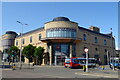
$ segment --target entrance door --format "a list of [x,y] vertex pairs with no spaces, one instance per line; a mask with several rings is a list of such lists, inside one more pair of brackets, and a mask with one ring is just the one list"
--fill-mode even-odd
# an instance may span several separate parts
[[[57,62],[57,66],[58,65],[63,65],[63,64],[65,60],[65,56],[69,56],[69,44],[65,43],[54,43],[53,46],[53,58],[52,56],[53,60],[52,58],[53,64],[56,64],[55,62]],[[56,59],[56,61],[54,60]],[[55,58],[55,57],[56,57],[56,58]]]
[[104,55],[104,64],[107,64],[107,55]]
[[65,61],[65,58],[67,57],[63,56],[57,56],[56,61],[57,61],[57,65],[63,65]]

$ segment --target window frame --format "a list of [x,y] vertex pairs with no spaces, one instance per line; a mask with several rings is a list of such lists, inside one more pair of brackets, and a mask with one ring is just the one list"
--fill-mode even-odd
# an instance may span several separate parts
[[30,36],[30,43],[32,43],[32,36]]

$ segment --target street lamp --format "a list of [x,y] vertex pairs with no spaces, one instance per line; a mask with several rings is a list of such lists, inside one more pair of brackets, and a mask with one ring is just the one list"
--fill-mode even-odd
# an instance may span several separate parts
[[86,72],[88,72],[88,48],[85,48],[84,50],[86,54]]
[[[113,49],[113,44],[112,33],[112,28],[110,28],[111,32],[111,45],[112,47],[111,48]],[[113,54],[112,58],[113,60],[112,59],[113,63],[113,72],[115,70],[114,65],[114,51],[111,52],[113,53],[112,56]]]
[[22,28],[21,39],[20,52],[20,70],[22,66],[21,62],[22,50],[22,40],[23,28],[24,25],[29,25],[27,24],[23,24],[22,22],[18,21],[16,22],[22,25]]

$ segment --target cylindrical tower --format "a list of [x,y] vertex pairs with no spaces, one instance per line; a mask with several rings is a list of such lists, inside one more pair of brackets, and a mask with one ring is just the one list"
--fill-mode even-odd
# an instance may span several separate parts
[[3,50],[6,49],[7,49],[14,45],[14,41],[16,36],[17,36],[17,33],[12,31],[7,31],[2,37],[2,42]]

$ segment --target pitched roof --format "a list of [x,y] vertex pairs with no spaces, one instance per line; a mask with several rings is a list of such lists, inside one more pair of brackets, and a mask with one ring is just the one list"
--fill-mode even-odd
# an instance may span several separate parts
[[[23,33],[23,36],[27,34],[28,34],[41,30],[45,29],[43,28],[45,27],[41,27],[39,28],[38,28],[34,30],[28,31],[30,32]],[[22,36],[20,35],[16,36],[18,37]]]
[[94,31],[92,31],[92,30],[81,27],[77,27],[80,29],[85,30],[92,33],[101,35],[107,37],[111,38],[111,35],[104,34]]

